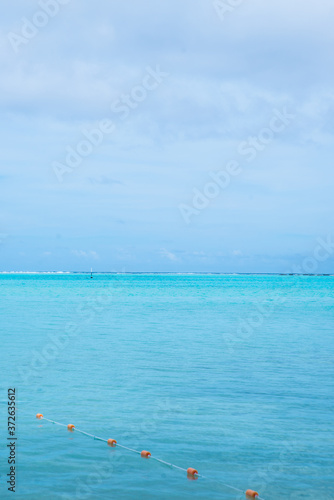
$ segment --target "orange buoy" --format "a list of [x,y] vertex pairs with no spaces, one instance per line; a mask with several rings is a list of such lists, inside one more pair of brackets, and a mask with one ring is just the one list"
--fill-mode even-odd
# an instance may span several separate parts
[[151,455],[152,454],[148,451],[144,450],[141,452],[141,457],[145,458],[149,458]]
[[43,418],[43,415],[39,413],[37,415],[36,413],[36,418],[40,419]]
[[246,492],[246,497],[251,498],[255,498],[259,496],[259,494],[257,492],[250,489],[249,488]]
[[107,444],[109,445],[107,446],[115,447],[117,443],[117,441],[113,439],[108,439]]
[[72,432],[74,431],[75,426],[72,424],[68,424],[67,427],[68,430]]
[[187,474],[191,476],[194,476],[195,474],[198,475],[198,471],[196,469],[192,468],[188,468],[187,470]]

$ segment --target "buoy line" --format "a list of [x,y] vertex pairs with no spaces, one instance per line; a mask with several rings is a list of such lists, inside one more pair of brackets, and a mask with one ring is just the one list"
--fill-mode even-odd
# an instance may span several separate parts
[[202,475],[195,469],[190,467],[186,469],[165,461],[154,456],[147,450],[139,451],[125,446],[120,444],[114,439],[105,439],[78,429],[72,424],[64,424],[47,418],[43,416],[43,414],[38,413],[36,416],[37,419],[42,419],[51,423],[61,426],[65,427],[71,432],[77,432],[92,438],[100,441],[105,442],[111,447],[118,447],[134,453],[139,454],[142,458],[151,459],[168,466],[182,471],[187,473],[188,479],[197,479],[198,477],[211,480],[233,490],[246,495],[246,498],[255,498],[258,500],[263,500],[256,491],[249,489],[245,491],[228,484],[224,483],[217,479]]

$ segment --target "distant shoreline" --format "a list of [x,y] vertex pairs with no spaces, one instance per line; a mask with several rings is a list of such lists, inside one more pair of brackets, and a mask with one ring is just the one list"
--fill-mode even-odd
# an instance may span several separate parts
[[[95,276],[100,275],[178,275],[182,276],[201,275],[232,276],[315,276],[334,276],[334,274],[328,273],[262,273],[252,272],[248,273],[216,272],[131,272],[99,271],[91,273]],[[60,275],[90,275],[91,272],[85,271],[0,271],[0,275]]]

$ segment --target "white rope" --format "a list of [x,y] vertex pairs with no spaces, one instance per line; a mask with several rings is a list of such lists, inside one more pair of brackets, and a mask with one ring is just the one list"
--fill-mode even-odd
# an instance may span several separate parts
[[134,453],[140,454],[142,453],[138,451],[116,443],[116,445],[115,446],[125,449],[129,451],[136,452]]

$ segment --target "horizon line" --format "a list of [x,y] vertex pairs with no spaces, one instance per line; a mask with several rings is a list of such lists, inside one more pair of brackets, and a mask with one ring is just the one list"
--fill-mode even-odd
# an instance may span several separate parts
[[190,271],[186,272],[168,271],[118,271],[70,271],[0,271],[0,274],[53,274],[60,275],[79,274],[96,275],[103,274],[122,275],[126,274],[131,275],[136,274],[143,275],[147,274],[154,275],[160,274],[169,275],[227,275],[231,276],[236,275],[240,276],[245,275],[282,276],[334,276],[334,273],[304,273],[260,272],[228,272]]

